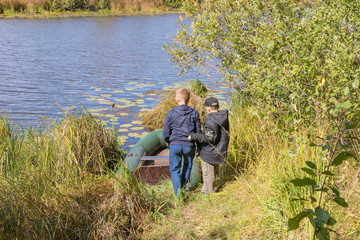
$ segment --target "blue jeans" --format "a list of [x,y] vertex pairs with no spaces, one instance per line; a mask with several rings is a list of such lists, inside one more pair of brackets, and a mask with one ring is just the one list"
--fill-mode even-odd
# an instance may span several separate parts
[[171,179],[176,196],[179,194],[181,188],[185,186],[190,177],[191,170],[192,166],[192,161],[195,155],[195,146],[177,145],[172,145],[172,143],[169,147],[169,163],[170,167]]

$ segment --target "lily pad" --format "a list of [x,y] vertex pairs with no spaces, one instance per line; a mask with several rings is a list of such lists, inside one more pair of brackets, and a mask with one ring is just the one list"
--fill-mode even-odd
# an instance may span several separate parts
[[142,124],[142,121],[136,120],[137,121],[133,121],[132,124]]
[[117,93],[121,93],[125,91],[123,90],[115,90],[112,92]]
[[144,102],[144,100],[136,100],[136,103],[139,104],[143,104]]
[[151,100],[149,101],[154,100],[155,100],[155,98],[149,97],[150,98],[146,98],[146,100]]
[[129,86],[130,85],[138,84],[138,82],[134,81],[128,82]]
[[125,128],[131,127],[133,125],[131,124],[123,124],[121,125],[120,126],[120,127]]
[[135,90],[135,88],[125,88],[126,91],[131,91]]
[[131,114],[123,112],[121,113],[116,114],[119,116],[129,116]]
[[128,132],[130,131],[126,128],[122,128],[117,130],[119,132]]
[[144,129],[144,127],[133,127],[130,129],[136,131]]
[[135,132],[132,132],[128,133],[128,135],[129,137],[140,138],[140,134]]
[[101,97],[111,97],[113,95],[109,94],[100,94]]
[[97,108],[95,109],[87,109],[88,112],[92,113],[104,111],[109,110],[106,108]]

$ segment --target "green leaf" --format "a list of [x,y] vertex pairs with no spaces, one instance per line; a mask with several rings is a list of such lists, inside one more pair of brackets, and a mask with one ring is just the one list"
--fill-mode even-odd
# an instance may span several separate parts
[[315,233],[317,239],[322,240],[326,240],[330,239],[329,233],[327,229],[323,227],[319,227],[318,229],[317,227],[316,233],[316,235]]
[[310,161],[306,161],[306,163],[305,161],[306,165],[315,170],[317,169],[315,164],[314,163]]
[[334,174],[332,172],[328,171],[324,171],[320,174],[322,174],[330,176],[334,176]]
[[275,42],[273,40],[269,42],[268,45],[268,49],[272,50],[275,44]]
[[345,101],[347,102],[342,103],[341,106],[342,107],[346,109],[348,109],[352,107],[354,105],[349,101]]
[[288,231],[290,231],[294,230],[298,228],[300,223],[302,219],[310,215],[310,213],[306,211],[303,211],[301,212],[293,218],[289,218],[288,221]]
[[332,135],[327,135],[327,140],[330,140],[334,137]]
[[301,198],[292,198],[291,201],[307,201],[307,199]]
[[348,207],[348,203],[346,203],[345,199],[340,197],[341,196],[336,196],[333,200],[339,205],[343,207]]
[[349,152],[345,151],[347,152],[342,152],[337,155],[333,160],[331,164],[331,166],[336,166],[341,165],[343,161],[351,157],[355,158],[357,161],[357,158],[355,154],[351,152]]
[[306,209],[304,210],[312,214],[313,215],[315,215],[315,212],[311,209]]
[[313,197],[310,197],[312,203],[316,203],[317,201],[317,199]]
[[353,83],[352,82],[352,87],[355,89],[359,87],[359,79],[355,79]]
[[323,146],[322,149],[324,151],[330,148],[330,146],[331,145],[327,144]]
[[338,190],[334,188],[331,188],[334,194],[338,196],[340,196],[340,194]]
[[344,90],[344,94],[346,97],[349,93],[349,87],[345,87]]
[[316,176],[316,175],[314,171],[308,168],[301,168],[301,170],[307,173],[312,176]]
[[328,212],[320,207],[316,207],[315,211],[315,215],[317,218],[318,219],[323,223],[327,223],[330,217],[330,216],[329,212]]
[[296,186],[307,186],[316,185],[316,182],[313,180],[309,178],[306,178],[306,177],[302,179],[298,178],[296,178],[289,181],[292,183]]
[[338,222],[332,217],[331,216],[326,224],[330,226],[332,226],[336,224]]
[[354,124],[346,124],[345,128],[348,130],[355,129],[356,127],[356,125]]

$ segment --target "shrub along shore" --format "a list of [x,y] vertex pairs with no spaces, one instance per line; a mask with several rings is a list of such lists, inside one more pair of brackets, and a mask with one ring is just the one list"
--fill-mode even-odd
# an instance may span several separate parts
[[173,13],[177,13],[184,4],[186,0],[150,0],[152,1],[144,0],[0,0],[0,17],[7,18],[38,18],[61,17],[100,16],[113,16],[139,14],[150,14]]

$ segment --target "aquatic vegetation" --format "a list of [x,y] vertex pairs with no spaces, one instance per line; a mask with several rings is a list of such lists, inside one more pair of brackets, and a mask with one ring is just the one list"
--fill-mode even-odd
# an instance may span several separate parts
[[124,124],[120,125],[120,127],[125,128],[131,127],[133,125],[129,123],[128,124]]
[[117,93],[121,93],[125,91],[123,90],[115,90],[112,92]]

